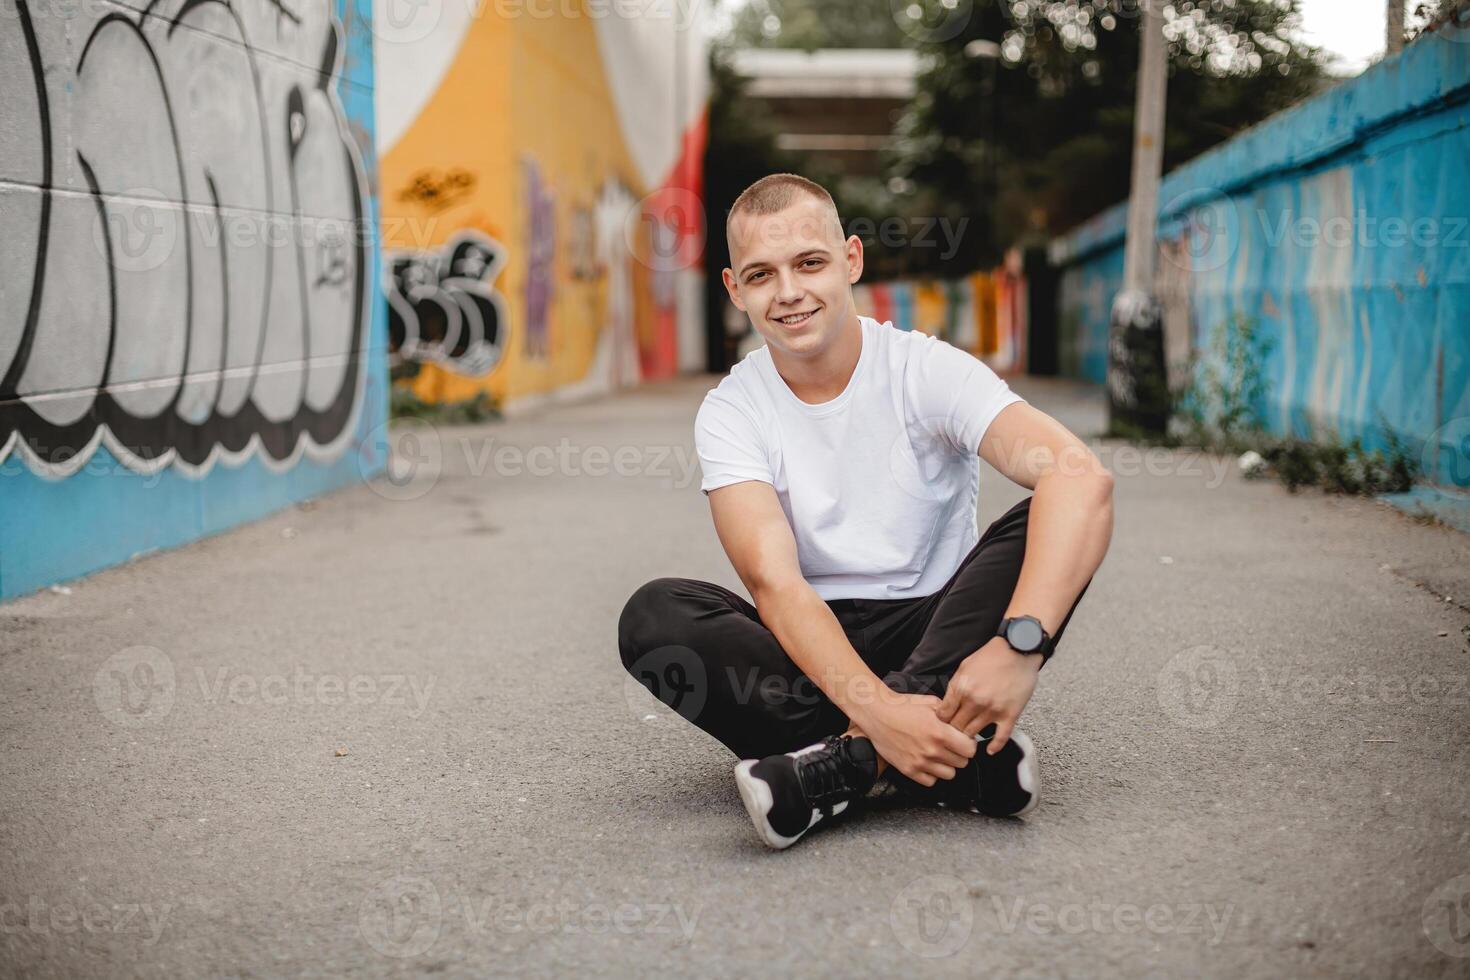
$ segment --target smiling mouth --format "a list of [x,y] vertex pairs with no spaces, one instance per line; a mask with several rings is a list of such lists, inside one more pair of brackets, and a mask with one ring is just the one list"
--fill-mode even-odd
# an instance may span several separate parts
[[814,316],[817,311],[811,310],[782,317],[771,317],[773,321],[789,327],[798,326],[806,322]]

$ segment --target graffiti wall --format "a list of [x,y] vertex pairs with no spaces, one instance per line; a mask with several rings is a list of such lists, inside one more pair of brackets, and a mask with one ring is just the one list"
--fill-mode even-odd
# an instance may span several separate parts
[[1016,253],[1005,265],[956,280],[922,280],[859,284],[853,288],[857,312],[902,329],[916,330],[939,338],[976,355],[999,373],[1024,372],[1026,364],[1027,306],[1026,280],[1019,272],[1020,255]]
[[501,4],[468,0],[410,6],[379,0],[378,98],[385,260],[381,288],[387,298],[392,375],[424,400],[454,402],[486,394],[508,407],[628,386],[703,366],[701,165],[708,80],[699,4]]
[[[1451,26],[1410,45],[1403,53],[1272,119],[1169,174],[1161,188],[1156,291],[1164,305],[1166,350],[1173,384],[1186,380],[1189,356],[1205,352],[1210,331],[1241,316],[1253,321],[1270,347],[1264,360],[1266,403],[1257,407],[1275,432],[1306,438],[1361,439],[1368,449],[1385,449],[1390,435],[1423,447],[1422,460],[1431,479],[1447,486],[1470,487],[1470,183],[1463,178],[1470,163],[1470,29]],[[1125,206],[1118,206],[1053,244],[1052,259],[1061,268],[1062,372],[1099,382],[1106,380],[1109,309],[1122,280]]]
[[378,470],[384,455],[366,436],[387,415],[372,181],[373,81],[367,9],[259,0],[160,0],[122,4],[49,4],[12,0],[0,15],[0,223],[0,587],[6,597],[218,530]]

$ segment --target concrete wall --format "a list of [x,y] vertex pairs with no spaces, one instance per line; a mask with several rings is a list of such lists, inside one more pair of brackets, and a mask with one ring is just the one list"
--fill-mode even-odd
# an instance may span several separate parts
[[[1411,44],[1405,52],[1262,124],[1167,175],[1161,193],[1156,291],[1165,305],[1166,348],[1174,381],[1182,380],[1185,358],[1204,344],[1212,327],[1241,314],[1255,319],[1275,347],[1265,363],[1267,402],[1260,407],[1274,432],[1312,438],[1361,439],[1368,448],[1382,448],[1389,430],[1421,446],[1428,475],[1444,485],[1470,486],[1470,179],[1470,30],[1449,28]],[[1063,268],[1060,303],[1063,373],[1100,382],[1105,381],[1109,310],[1121,280],[1125,207],[1119,205],[1053,244],[1052,259]]]
[[377,281],[370,11],[359,3],[165,0],[64,4],[14,0],[0,12],[0,399],[0,596],[10,596],[222,529],[379,470],[385,458],[379,426],[386,416],[385,332]]
[[704,231],[700,195],[708,78],[699,4],[497,3],[468,0],[416,5],[380,0],[378,67],[385,257],[382,287],[388,303],[394,377],[428,401],[461,401],[484,391],[510,407],[604,391],[704,365],[701,261]]

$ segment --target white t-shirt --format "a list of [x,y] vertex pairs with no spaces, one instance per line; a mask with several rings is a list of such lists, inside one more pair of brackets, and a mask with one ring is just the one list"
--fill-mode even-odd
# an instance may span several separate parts
[[989,424],[1005,406],[1023,400],[983,362],[941,340],[862,317],[862,353],[845,391],[827,403],[809,404],[798,399],[778,373],[765,346],[749,353],[705,398],[695,422],[704,493],[745,480],[772,484],[794,533],[802,575],[822,598],[902,598],[931,595],[945,584],[977,541],[978,447]]

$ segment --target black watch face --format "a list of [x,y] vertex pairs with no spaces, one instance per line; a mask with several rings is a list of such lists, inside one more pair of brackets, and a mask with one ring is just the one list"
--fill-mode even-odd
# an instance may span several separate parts
[[1009,624],[1007,631],[1007,640],[1013,648],[1024,651],[1034,651],[1041,648],[1043,641],[1043,631],[1039,624],[1033,621],[1025,619],[1018,619]]

